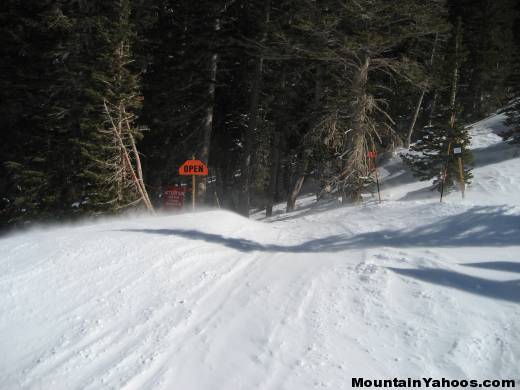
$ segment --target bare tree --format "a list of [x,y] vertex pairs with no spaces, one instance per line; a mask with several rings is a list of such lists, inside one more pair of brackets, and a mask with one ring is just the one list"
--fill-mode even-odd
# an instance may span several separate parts
[[[421,91],[418,101],[411,120],[408,132],[406,138],[404,147],[409,148],[414,130],[422,105],[425,95],[427,91],[427,87],[428,86],[424,85],[420,87]],[[429,64],[429,70],[431,71],[433,68],[434,60],[439,34],[436,32],[433,44]]]
[[117,185],[118,202],[122,202],[125,198],[123,194],[126,189],[133,188],[138,195],[138,199],[133,200],[128,204],[118,204],[119,208],[134,204],[139,201],[142,201],[147,209],[153,213],[154,209],[149,197],[144,183],[140,158],[135,142],[131,125],[133,122],[133,115],[127,113],[121,100],[118,105],[112,105],[105,99],[104,104],[104,108],[107,118],[110,123],[113,135],[119,152],[115,160],[111,162],[114,168],[114,175],[111,179],[116,181]]

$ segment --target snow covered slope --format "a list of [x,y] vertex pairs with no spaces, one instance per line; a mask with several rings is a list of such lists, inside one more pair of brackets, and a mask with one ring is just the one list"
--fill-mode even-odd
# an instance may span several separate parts
[[222,210],[164,216],[112,220],[80,226],[49,227],[0,239],[0,389],[278,389],[351,388],[351,378],[442,377],[457,379],[515,379],[520,382],[518,367],[520,356],[520,151],[502,143],[492,130],[499,130],[500,118],[495,117],[473,126],[476,159],[475,180],[464,201],[456,191],[439,205],[437,193],[429,191],[427,183],[417,183],[396,159],[384,166],[383,204],[367,199],[362,205],[337,208],[337,203],[314,203],[311,197],[300,200],[298,211],[288,214],[279,213],[270,219],[248,220]]

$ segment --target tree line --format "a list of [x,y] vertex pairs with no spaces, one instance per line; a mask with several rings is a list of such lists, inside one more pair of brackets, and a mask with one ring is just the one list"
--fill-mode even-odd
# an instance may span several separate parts
[[[193,155],[209,165],[210,175],[196,184],[203,201],[248,215],[252,208],[263,208],[269,216],[275,202],[287,201],[287,210],[292,210],[306,180],[313,179],[319,196],[341,196],[345,202],[358,200],[374,183],[368,151],[378,151],[381,157],[402,146],[421,152],[403,157],[422,180],[438,177],[447,142],[470,143],[464,124],[493,112],[519,95],[519,61],[518,6],[514,0],[399,0],[214,0],[210,1],[160,0],[4,0],[0,6],[0,127],[0,194],[0,222],[4,227],[42,219],[68,219],[86,215],[120,212],[133,207],[157,208],[163,188],[179,182],[178,167]],[[470,168],[471,154],[466,149],[464,157]],[[472,178],[468,167],[465,180]]]

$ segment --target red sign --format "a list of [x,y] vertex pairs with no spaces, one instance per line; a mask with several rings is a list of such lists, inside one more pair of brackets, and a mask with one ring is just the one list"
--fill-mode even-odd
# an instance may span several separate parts
[[374,159],[377,157],[377,152],[375,151],[369,151],[368,153],[368,157]]
[[182,208],[183,206],[185,194],[186,189],[183,187],[177,186],[167,187],[164,192],[163,197],[163,208]]
[[179,174],[182,175],[186,175],[207,176],[208,174],[208,169],[207,167],[202,161],[198,160],[187,160],[187,161],[183,163],[179,169]]

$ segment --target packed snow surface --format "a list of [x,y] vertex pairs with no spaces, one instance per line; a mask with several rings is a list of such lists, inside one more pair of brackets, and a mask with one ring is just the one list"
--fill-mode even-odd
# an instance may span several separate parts
[[76,226],[47,227],[0,238],[0,389],[198,389],[350,389],[353,376],[377,379],[423,377],[462,379],[516,379],[520,383],[520,149],[504,144],[494,131],[501,128],[500,116],[474,124],[475,181],[462,200],[459,192],[450,193],[442,204],[427,182],[417,182],[395,157],[381,169],[383,203],[369,196],[360,205],[341,207],[334,200],[316,203],[312,197],[301,198],[296,212],[285,214],[280,206],[273,217],[265,219],[259,214],[249,220],[229,212],[215,210],[151,217],[116,219]]

